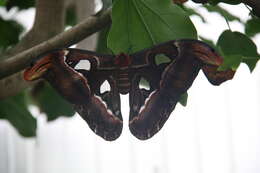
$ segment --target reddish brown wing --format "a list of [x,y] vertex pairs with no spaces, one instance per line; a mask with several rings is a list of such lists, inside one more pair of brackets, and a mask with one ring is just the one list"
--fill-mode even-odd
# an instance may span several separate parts
[[[135,54],[133,55],[139,57],[143,55],[149,59],[149,66],[138,73],[137,72],[132,83],[132,88],[130,94],[130,115],[129,128],[133,135],[142,140],[150,138],[161,129],[175,107],[182,94],[186,92],[199,72],[202,63],[187,51],[180,52],[174,40],[160,45],[139,54]],[[159,54],[163,54],[171,59],[171,62],[157,66],[154,62],[155,56]],[[149,81],[151,86],[150,90],[140,89],[139,84],[141,76],[145,78]],[[185,52],[185,55],[182,53]]]
[[[135,72],[135,76],[132,81],[132,87],[130,93],[130,111],[129,128],[133,135],[142,140],[150,138],[161,129],[175,107],[181,95],[185,93],[189,89],[196,77],[200,69],[203,68],[204,72],[211,83],[219,84],[233,77],[233,75],[229,71],[217,72],[216,67],[218,67],[222,61],[221,57],[217,55],[211,47],[202,42],[194,40],[180,40],[176,41],[171,41],[147,50],[132,55],[140,58],[149,60],[149,65],[145,68]],[[156,54],[163,54],[167,56],[171,59],[171,63],[162,64],[158,66],[154,63],[154,58]],[[142,77],[146,78],[149,82],[151,86],[151,90],[140,89],[139,84],[141,76]],[[220,77],[217,75],[221,73]]]
[[[89,87],[91,92],[90,97],[90,101],[83,104],[75,104],[74,108],[80,115],[88,124],[89,126],[96,134],[109,141],[117,139],[120,135],[122,131],[123,123],[120,106],[120,97],[116,82],[113,76],[115,72],[114,63],[114,56],[110,55],[105,55],[97,54],[93,52],[75,49],[68,49],[69,53],[67,54],[66,61],[67,64],[88,80]],[[109,83],[110,87],[109,91],[102,92],[100,88],[105,81]],[[88,64],[85,63],[88,61],[89,67],[83,66]],[[83,63],[82,66],[79,64]]]
[[202,69],[209,82],[214,85],[219,85],[227,80],[228,80],[232,79],[235,73],[236,72],[230,69],[223,71],[219,71],[217,70],[219,66],[208,65],[204,65]]
[[[76,49],[62,49],[60,50],[53,50],[35,58],[32,66],[25,71],[24,76],[25,80],[34,80],[40,78],[44,78],[66,99],[73,104],[75,109],[88,124],[91,129],[98,135],[107,140],[114,140],[120,136],[122,129],[122,118],[120,108],[120,99],[115,80],[111,76],[111,71],[106,71],[106,72],[97,70],[98,66],[107,67],[111,67],[110,63],[114,56],[98,55],[96,53],[88,51],[83,51]],[[100,91],[100,85],[107,79],[112,90],[102,93]]]

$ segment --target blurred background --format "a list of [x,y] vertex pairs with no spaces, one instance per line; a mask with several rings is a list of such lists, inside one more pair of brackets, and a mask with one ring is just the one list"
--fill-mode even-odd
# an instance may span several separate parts
[[[182,173],[260,173],[260,68],[258,64],[252,74],[246,65],[241,64],[233,80],[226,82],[218,87],[212,86],[201,72],[188,92],[189,96],[186,108],[178,104],[163,128],[152,138],[146,141],[141,141],[132,136],[128,128],[128,120],[129,108],[128,95],[121,96],[124,125],[123,133],[116,141],[108,142],[95,135],[88,126],[77,114],[72,117],[60,117],[50,123],[44,113],[40,113],[37,107],[30,105],[30,110],[37,120],[37,127],[36,136],[28,138],[22,137],[12,125],[6,120],[0,120],[0,173],[55,173],[59,172],[68,173],[74,172],[81,173],[89,172],[94,173],[117,173],[121,172],[130,173],[171,173],[175,172]],[[196,27],[199,35],[216,42],[222,31],[228,28],[227,23],[219,13],[209,11],[199,5],[192,3],[187,3],[188,7],[195,8],[203,17],[204,21],[198,15],[191,15],[191,19]],[[2,18],[15,20],[25,28],[24,33],[32,27],[35,13],[35,8],[20,10],[16,7],[9,10],[1,7],[0,12]],[[229,24],[233,31],[239,31],[244,32],[244,23],[250,18],[248,9],[243,5],[235,6],[220,4],[221,7],[239,18],[239,20],[230,21]],[[85,1],[86,6],[78,7],[83,19],[101,8],[101,2]],[[86,49],[93,50],[96,45],[96,36],[92,36],[75,46]],[[260,34],[252,38],[260,48]],[[85,8],[90,6],[91,10]]]

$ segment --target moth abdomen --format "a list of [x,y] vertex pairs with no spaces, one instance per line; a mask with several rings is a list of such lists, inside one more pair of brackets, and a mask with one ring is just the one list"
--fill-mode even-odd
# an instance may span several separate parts
[[121,94],[125,94],[129,93],[131,85],[131,81],[130,80],[128,71],[119,71],[117,75],[116,73],[116,77],[117,85],[118,89]]

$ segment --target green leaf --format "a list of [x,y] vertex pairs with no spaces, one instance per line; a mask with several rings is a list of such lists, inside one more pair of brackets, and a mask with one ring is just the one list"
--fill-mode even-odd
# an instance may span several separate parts
[[240,18],[234,15],[233,15],[223,8],[219,6],[215,5],[217,6],[207,5],[202,6],[204,7],[210,12],[215,12],[221,15],[229,21],[236,21],[234,20],[241,22]]
[[[238,66],[240,62],[243,62],[247,64],[251,72],[254,68],[260,56],[257,52],[257,48],[254,42],[249,38],[245,35],[239,32],[232,32],[229,30],[225,30],[221,35],[218,40],[217,45],[221,50],[224,57],[224,64],[227,69],[228,65],[232,68],[234,68]],[[235,58],[235,57],[240,57],[236,59]],[[239,59],[241,61],[238,63]]]
[[6,9],[9,10],[14,7],[18,7],[19,10],[27,9],[35,6],[35,0],[7,0],[6,5]]
[[17,95],[9,98],[8,99],[0,100],[0,118],[8,120],[17,130],[19,134],[25,137],[31,137],[36,135],[36,124],[37,126],[36,120],[28,110],[28,108],[25,102],[25,97],[24,93],[21,93]]
[[19,36],[23,30],[23,29],[22,25],[18,24],[16,21],[12,20],[5,20],[0,17],[0,50],[4,50],[5,49],[9,46],[16,44],[19,40]]
[[220,47],[224,54],[229,55],[242,55],[245,57],[258,57],[257,48],[255,44],[250,38],[243,34],[239,32],[233,32],[229,30],[227,30],[222,33],[217,42],[217,45]]
[[103,28],[98,34],[97,42],[96,51],[100,53],[108,54],[112,54],[111,50],[107,47],[107,39],[110,28],[110,26],[106,26],[108,27]]
[[247,63],[248,68],[249,66],[250,72],[253,72],[254,68],[255,68],[257,63],[259,59],[259,57],[255,58],[245,59],[242,59],[242,63],[243,61],[246,65]]
[[258,18],[253,18],[249,20],[248,20],[245,25],[245,32],[248,36],[252,37],[259,33],[260,33],[260,19]]
[[113,52],[117,54],[121,52],[131,53],[154,45],[164,41],[182,38],[197,38],[196,29],[187,15],[181,8],[173,4],[171,0],[115,0],[113,1],[112,18],[112,26],[108,38],[108,47],[112,49]]
[[226,4],[236,5],[241,3],[243,1],[241,0],[209,0],[209,3],[213,5],[215,5],[221,2],[228,3]]
[[224,55],[223,58],[224,56],[224,61],[222,65],[218,68],[218,70],[222,71],[226,70],[231,69],[235,71],[239,66],[242,60],[242,56],[240,55]]
[[188,93],[187,92],[183,94],[182,94],[179,100],[179,103],[183,106],[185,107],[187,105]]
[[75,112],[72,108],[72,105],[70,104],[59,95],[52,87],[47,84],[39,84],[39,85],[35,92],[34,90],[33,99],[35,104],[39,107],[40,111],[46,113],[48,121],[51,121],[56,119],[61,116],[71,117],[72,116],[76,113]]

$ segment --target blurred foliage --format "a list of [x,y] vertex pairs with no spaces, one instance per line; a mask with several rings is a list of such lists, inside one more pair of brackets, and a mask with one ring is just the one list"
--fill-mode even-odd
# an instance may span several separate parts
[[17,130],[21,135],[27,137],[31,137],[36,135],[36,120],[32,115],[28,109],[28,106],[25,100],[25,94],[23,91],[22,93],[4,100],[0,100],[0,118],[8,120]]
[[34,87],[30,95],[32,100],[32,103],[39,107],[39,108],[41,112],[46,114],[48,122],[56,119],[61,116],[70,117],[74,115],[75,113],[76,112],[72,109],[72,105],[70,104],[57,93],[50,85],[45,82],[40,82]]
[[0,0],[0,6],[4,6],[6,4],[6,0]]
[[1,52],[10,46],[15,44],[19,41],[19,37],[22,32],[24,29],[22,25],[21,25],[17,22],[13,20],[4,20],[4,19],[0,17],[0,51]]
[[20,10],[22,10],[30,8],[35,6],[35,0],[6,0],[5,6],[7,10],[9,10],[14,7],[16,7]]
[[69,6],[66,10],[66,17],[65,21],[66,19],[65,23],[66,25],[73,26],[77,24],[77,19],[75,6],[71,6],[70,8]]
[[[150,47],[160,42],[182,38],[197,38],[197,34],[196,29],[189,17],[189,16],[194,15],[198,17],[205,23],[207,22],[204,15],[196,8],[186,7],[185,4],[174,5],[172,0],[113,0],[112,25],[103,29],[99,34],[97,46],[97,51],[103,53],[115,53],[124,52],[131,53],[144,48]],[[39,83],[28,95],[28,91],[0,101],[0,118],[8,120],[17,130],[23,136],[30,137],[36,135],[36,120],[28,110],[28,106],[32,104],[38,107],[40,111],[46,114],[48,121],[54,120],[61,116],[71,117],[74,113],[71,105],[58,94],[47,84]],[[259,55],[257,51],[256,46],[250,37],[253,37],[260,32],[260,22],[259,18],[253,17],[244,23],[240,19],[237,15],[232,14],[216,4],[223,2],[229,4],[239,4],[242,0],[209,0],[209,3],[201,5],[209,12],[218,13],[222,18],[228,22],[236,21],[245,26],[245,33],[228,30],[224,31],[220,36],[216,44],[211,40],[199,36],[202,41],[206,42],[216,49],[224,58],[224,63],[220,68],[221,71],[228,68],[237,69],[240,63],[246,63],[252,72],[259,59]],[[18,42],[24,28],[17,21],[5,18],[0,16],[0,53]],[[18,12],[35,6],[35,0],[0,0],[0,5],[8,11],[13,8],[16,8]],[[73,26],[77,24],[76,13],[75,8],[69,7],[66,12],[66,25]],[[184,93],[179,101],[184,107],[187,103],[188,93]],[[104,5],[103,9],[109,8],[112,4],[112,0],[102,0]],[[163,63],[165,58],[161,57],[157,63]],[[204,0],[196,0],[196,2],[207,2]],[[243,15],[249,15],[250,11],[248,13]]]

